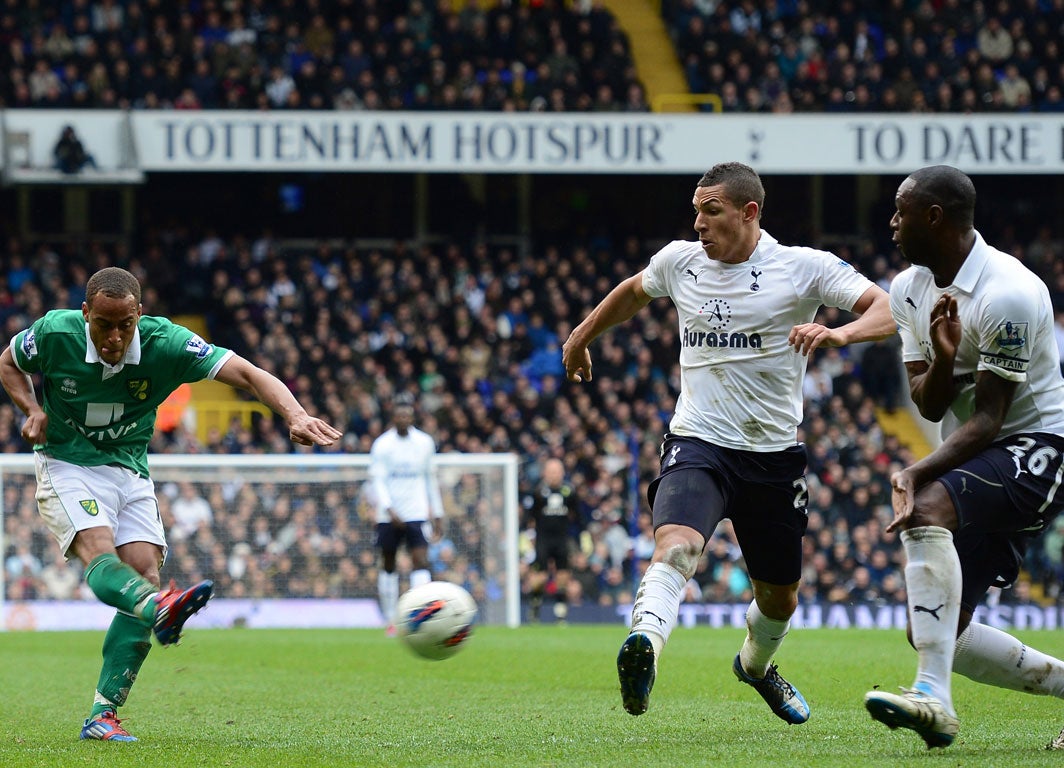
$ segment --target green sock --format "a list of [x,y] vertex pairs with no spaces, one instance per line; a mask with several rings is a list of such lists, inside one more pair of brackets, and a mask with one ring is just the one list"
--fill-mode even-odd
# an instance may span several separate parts
[[[130,689],[135,681],[140,668],[151,648],[151,629],[132,616],[119,612],[115,616],[106,635],[103,645],[103,663],[97,687],[97,700],[94,704],[90,718],[102,712],[125,704]],[[98,701],[101,697],[107,701]]]
[[130,615],[140,617],[142,623],[150,623],[155,617],[155,601],[146,599],[160,590],[131,566],[120,560],[116,554],[105,554],[97,557],[89,563],[85,573],[86,582],[95,595],[104,603]]

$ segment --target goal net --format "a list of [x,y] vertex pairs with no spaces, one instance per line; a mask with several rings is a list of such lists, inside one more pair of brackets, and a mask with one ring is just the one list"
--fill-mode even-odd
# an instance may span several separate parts
[[[149,458],[170,547],[161,577],[184,586],[209,577],[215,582],[215,597],[195,625],[219,627],[383,627],[377,599],[378,552],[374,546],[375,517],[366,497],[369,456],[348,454],[224,455],[154,455]],[[439,454],[437,460],[445,512],[443,538],[429,544],[433,578],[461,584],[477,599],[480,623],[519,625],[517,456],[510,454]],[[0,455],[0,514],[4,567],[0,576],[0,629],[52,629],[107,628],[114,610],[99,603],[83,583],[80,562],[65,563],[37,513],[32,454]],[[397,559],[401,590],[409,587],[410,559],[402,548]]]

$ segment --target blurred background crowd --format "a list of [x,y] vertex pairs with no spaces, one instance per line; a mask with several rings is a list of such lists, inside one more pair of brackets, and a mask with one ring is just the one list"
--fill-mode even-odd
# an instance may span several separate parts
[[[346,432],[342,451],[366,453],[373,438],[389,425],[389,402],[398,391],[417,395],[417,424],[434,436],[441,452],[517,452],[522,496],[534,491],[546,458],[562,459],[581,510],[571,527],[574,561],[569,600],[607,605],[626,602],[653,548],[644,488],[657,472],[657,449],[675,403],[678,380],[676,315],[668,303],[658,303],[595,343],[595,380],[582,386],[564,381],[559,342],[619,278],[641,269],[655,246],[631,238],[568,247],[547,246],[528,259],[478,244],[384,248],[291,248],[250,238],[226,242],[214,238],[175,245],[170,258],[119,260],[143,279],[147,313],[175,306],[203,306],[211,340],[236,351],[278,375],[302,400]],[[891,517],[889,474],[914,459],[910,450],[877,424],[877,408],[902,408],[906,399],[894,340],[852,348],[818,351],[808,367],[801,435],[809,452],[810,516],[803,600],[894,601],[904,596],[897,541],[882,530]],[[170,573],[180,580],[214,577],[228,596],[374,596],[376,580],[371,523],[357,485],[330,487],[323,498],[281,493],[269,485],[227,496],[222,486],[185,482],[162,484],[161,505],[171,533]],[[78,305],[90,263],[65,265],[42,243],[31,260],[15,256],[22,243],[9,241],[2,262],[0,304],[6,340],[46,309]],[[54,544],[40,533],[30,536],[36,516],[32,484],[5,483],[8,597],[58,596],[49,567],[58,568]],[[447,540],[433,547],[434,568],[478,589],[497,588],[500,562],[483,538],[475,491],[465,503],[449,502]],[[260,417],[250,429],[236,422],[201,442],[183,423],[157,434],[152,449],[161,453],[274,453],[294,450],[274,420]],[[713,539],[690,587],[690,600],[743,601],[750,587],[734,539],[725,523]],[[1032,551],[1029,576],[1048,591],[1060,578],[1060,537]],[[837,253],[886,286],[903,264],[898,253],[874,254],[869,262],[844,246]],[[0,450],[26,451],[19,433],[20,415],[7,403],[0,405]],[[522,531],[523,565],[528,566],[534,533],[526,524]],[[819,318],[830,325],[846,320],[833,311]],[[65,576],[60,588],[77,587]]]
[[[515,249],[472,236],[437,242],[279,239],[271,231],[182,223],[157,226],[134,243],[26,241],[12,234],[0,246],[0,340],[4,343],[49,309],[81,306],[87,276],[102,266],[122,265],[142,278],[146,313],[202,316],[210,341],[233,349],[281,378],[303,402],[346,433],[340,451],[363,453],[390,421],[389,402],[400,391],[417,396],[417,425],[434,437],[441,452],[515,452],[520,458],[520,496],[535,492],[544,460],[561,458],[580,504],[571,525],[573,575],[566,592],[571,604],[626,604],[653,549],[645,487],[658,471],[657,449],[674,407],[678,380],[676,312],[660,301],[594,344],[595,380],[582,386],[564,381],[559,348],[570,330],[618,281],[642,268],[658,246],[690,232],[662,232],[658,241],[620,229],[575,231]],[[647,105],[625,35],[601,3],[356,0],[70,0],[3,4],[0,94],[5,106],[121,108],[646,110]],[[1058,110],[1063,72],[1059,49],[1063,0],[1010,2],[809,0],[663,0],[660,6],[692,90],[719,95],[725,111],[917,111]],[[913,460],[912,448],[881,428],[876,415],[907,406],[896,340],[814,354],[805,381],[805,417],[799,437],[809,449],[810,510],[801,600],[892,603],[905,600],[900,547],[884,528],[891,518],[889,473]],[[376,597],[376,562],[370,519],[358,484],[342,483],[315,496],[296,486],[261,484],[241,488],[191,481],[159,483],[172,547],[164,576],[183,582],[212,577],[222,596]],[[32,484],[12,478],[4,486],[7,598],[78,597],[80,572],[64,562],[37,523]],[[447,535],[430,550],[434,572],[484,595],[499,590],[501,565],[476,488],[461,480],[448,487]],[[976,221],[985,238],[1044,276],[1057,309],[1058,342],[1064,347],[1064,231],[1053,217],[1025,227],[1006,204],[991,200]],[[236,421],[202,439],[180,422],[156,433],[155,453],[282,453],[294,450],[274,419],[257,418],[249,428]],[[690,602],[745,602],[751,587],[727,523],[713,537],[686,592]],[[845,241],[801,243],[830,248],[886,288],[905,263],[886,237],[886,218],[876,211],[877,234],[854,233]],[[1064,531],[1054,529],[1030,551],[1023,585],[1001,599],[1050,602],[1058,597]],[[19,414],[7,401],[0,404],[0,452],[24,452]],[[530,564],[535,527],[521,520],[522,569]],[[787,243],[796,235],[771,226],[772,199],[766,227]],[[824,312],[822,323],[845,322],[838,312]]]

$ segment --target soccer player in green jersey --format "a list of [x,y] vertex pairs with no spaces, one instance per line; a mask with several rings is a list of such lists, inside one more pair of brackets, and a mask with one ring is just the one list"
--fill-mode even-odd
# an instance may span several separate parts
[[[103,663],[90,716],[83,725],[81,739],[135,741],[116,717],[150,649],[152,632],[162,646],[178,642],[185,621],[205,605],[213,593],[212,581],[204,581],[185,590],[161,589],[159,570],[166,554],[166,539],[146,456],[158,407],[180,384],[210,378],[247,391],[285,419],[293,443],[324,446],[334,444],[343,434],[320,419],[310,416],[280,380],[229,350],[211,345],[189,330],[164,318],[142,315],[140,284],[134,274],[111,266],[90,276],[81,310],[53,310],[16,335],[0,355],[0,383],[27,417],[20,433],[35,450],[38,511],[65,554],[84,562],[86,583],[101,601],[118,609],[103,643]],[[30,374],[39,374],[43,383],[43,405],[38,403]]]

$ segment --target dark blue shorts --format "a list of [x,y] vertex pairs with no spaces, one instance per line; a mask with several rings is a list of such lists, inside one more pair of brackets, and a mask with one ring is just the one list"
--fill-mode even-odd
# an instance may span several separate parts
[[1011,436],[995,442],[977,456],[938,479],[951,495],[958,517],[958,527],[953,536],[962,568],[963,580],[961,605],[970,612],[981,602],[990,586],[1008,587],[1016,579],[1030,543],[1057,515],[1064,506],[1064,437],[1043,433],[1025,433]]
[[382,552],[395,555],[400,544],[405,544],[408,551],[421,547],[428,547],[428,542],[424,531],[425,521],[412,521],[399,528],[390,522],[377,524],[376,530],[375,544]]
[[770,584],[785,585],[800,581],[802,541],[807,525],[807,489],[805,471],[807,459],[804,445],[798,444],[783,451],[764,453],[725,448],[694,438],[666,434],[662,447],[660,473],[647,490],[656,528],[666,523],[690,526],[708,539],[723,517],[731,520],[750,577]]

